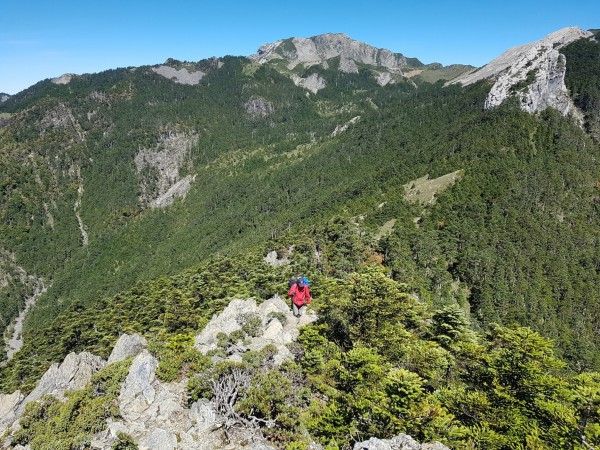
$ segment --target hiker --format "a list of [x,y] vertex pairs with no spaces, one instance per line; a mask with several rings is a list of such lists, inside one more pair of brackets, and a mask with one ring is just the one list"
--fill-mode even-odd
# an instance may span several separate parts
[[296,282],[296,283],[291,286],[288,293],[292,303],[292,310],[295,317],[300,317],[304,313],[306,309],[306,305],[310,305],[311,301],[311,296],[310,291],[305,278],[299,277]]

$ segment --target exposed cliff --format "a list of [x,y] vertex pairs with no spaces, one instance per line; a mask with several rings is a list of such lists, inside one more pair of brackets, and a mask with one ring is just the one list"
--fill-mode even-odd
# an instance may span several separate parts
[[408,58],[401,54],[392,52],[386,49],[380,49],[352,39],[345,34],[337,33],[330,33],[306,38],[290,38],[261,46],[257,53],[249,57],[262,64],[275,59],[284,59],[289,61],[288,68],[292,69],[298,65],[310,66],[320,64],[332,58],[340,57],[340,63],[339,70],[348,73],[357,71],[356,63],[385,67],[391,69],[401,69],[408,66],[422,66],[421,62],[413,58]]
[[559,49],[579,39],[592,36],[592,34],[577,27],[571,27],[557,31],[538,41],[511,48],[486,65],[456,78],[450,82],[468,85],[484,79],[491,79],[494,83],[487,97],[484,105],[486,109],[500,105],[508,98],[514,96],[518,98],[522,109],[531,113],[541,111],[550,106],[560,111],[563,115],[572,114],[579,116],[578,112],[569,96],[564,80],[566,68],[564,55],[559,53]]

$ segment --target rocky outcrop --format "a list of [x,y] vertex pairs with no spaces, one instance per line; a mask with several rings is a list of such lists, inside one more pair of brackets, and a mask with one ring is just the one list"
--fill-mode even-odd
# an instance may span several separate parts
[[438,442],[421,444],[416,441],[410,436],[403,434],[401,434],[391,439],[387,440],[375,438],[370,438],[369,440],[355,444],[352,450],[450,450],[449,448]]
[[[278,251],[273,250],[266,255],[264,259],[265,262],[273,267],[278,267],[282,265],[285,265],[290,264],[291,260],[287,257],[283,256],[280,258],[277,252]],[[293,251],[293,247],[290,252]]]
[[43,395],[50,394],[62,400],[66,391],[82,389],[88,384],[92,376],[104,367],[106,363],[103,359],[88,352],[83,352],[78,354],[72,353],[66,356],[64,360],[60,365],[57,363],[53,364],[43,376],[37,384],[35,388],[23,401],[19,406],[17,413],[20,416],[29,402],[39,400]]
[[553,107],[565,115],[572,113],[579,115],[569,96],[564,81],[566,66],[565,57],[558,50],[576,40],[592,36],[592,34],[577,27],[572,27],[560,30],[551,34],[539,41],[512,48],[508,50],[485,66],[460,76],[450,82],[468,85],[484,79],[490,79],[495,82],[486,99],[484,107],[489,108],[499,105],[509,97],[515,96],[519,98],[522,109],[531,113],[541,111],[548,107]]
[[422,65],[416,60],[409,60],[404,55],[384,49],[379,49],[358,41],[353,40],[344,34],[329,33],[307,38],[290,38],[261,46],[255,55],[249,57],[260,63],[265,63],[274,59],[284,59],[289,61],[288,68],[292,69],[298,65],[309,66],[320,64],[330,59],[340,57],[339,71],[352,73],[357,71],[356,63],[400,69],[409,65]]
[[[47,370],[31,393],[26,398],[18,391],[8,395],[0,394],[0,436],[22,416],[28,403],[39,400],[43,395],[50,394],[63,401],[66,391],[83,389],[90,381],[92,376],[108,364],[103,359],[87,352],[83,352],[78,354],[70,353],[61,364],[55,363]],[[146,344],[145,338],[135,335],[122,335],[115,346],[109,358],[110,363],[117,362],[139,353],[141,346]]]
[[245,342],[237,344],[226,349],[228,359],[236,361],[241,360],[241,354],[249,350],[259,350],[270,344],[274,345],[278,352],[274,359],[277,366],[292,356],[286,345],[296,340],[299,334],[299,327],[313,322],[317,318],[312,309],[299,318],[294,317],[289,306],[277,295],[259,305],[252,299],[244,300],[233,300],[222,313],[213,317],[209,323],[195,339],[195,345],[203,353],[219,349],[219,336],[222,333],[228,334],[241,329],[253,319],[255,326],[251,336]]
[[246,113],[254,117],[264,117],[270,115],[274,110],[273,104],[267,100],[261,97],[251,97],[244,105]]
[[350,126],[355,124],[359,122],[361,118],[361,116],[356,116],[343,125],[340,125],[336,126],[336,127],[332,133],[332,136],[335,136],[341,133],[346,131]]
[[322,77],[315,73],[314,73],[305,78],[300,77],[297,75],[292,75],[292,80],[296,86],[302,87],[315,94],[326,87],[326,81]]
[[60,103],[53,108],[46,111],[39,124],[41,133],[44,133],[52,129],[61,129],[75,132],[78,141],[82,143],[85,139],[85,135],[83,130],[70,108],[63,103]]
[[76,74],[70,73],[66,73],[68,74],[64,74],[59,77],[53,78],[51,80],[52,83],[60,85],[64,85],[69,84],[74,77],[76,77]]
[[24,398],[21,392],[18,390],[11,394],[0,394],[0,435],[14,422],[16,421],[19,416],[17,414],[17,410]]
[[[107,422],[107,430],[97,434],[90,444],[92,448],[109,450],[117,439],[119,433],[124,433],[132,437],[140,450],[198,450],[239,449],[252,450],[256,448],[273,449],[255,436],[256,443],[243,434],[251,430],[231,430],[228,444],[222,431],[223,419],[216,411],[211,401],[204,399],[199,400],[187,407],[186,379],[166,384],[156,378],[157,360],[148,351],[142,350],[133,361],[126,379],[122,386],[119,398],[120,420]],[[256,447],[260,444],[265,447]]]
[[117,341],[108,359],[107,364],[111,364],[125,360],[127,357],[137,355],[147,344],[146,339],[136,334],[131,335],[123,333]]
[[156,73],[179,84],[194,85],[199,84],[202,79],[206,74],[206,73],[200,70],[190,71],[186,68],[177,69],[166,65],[162,65],[151,69]]
[[190,159],[191,148],[198,142],[198,134],[175,130],[170,130],[162,132],[154,149],[141,148],[134,158],[136,169],[141,175],[140,184],[141,190],[140,201],[151,208],[156,208],[168,206],[178,197],[184,197],[189,190],[194,179],[194,175],[189,175],[180,180],[180,170]]
[[8,94],[4,93],[0,93],[0,103],[2,103],[8,100],[11,96]]

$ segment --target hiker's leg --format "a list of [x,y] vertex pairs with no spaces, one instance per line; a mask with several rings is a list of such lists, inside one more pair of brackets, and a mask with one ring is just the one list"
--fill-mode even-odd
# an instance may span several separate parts
[[293,314],[296,318],[299,314],[299,311],[298,306],[294,303],[292,301],[292,308]]
[[306,305],[302,305],[299,309],[298,316],[300,316],[304,314],[306,310]]

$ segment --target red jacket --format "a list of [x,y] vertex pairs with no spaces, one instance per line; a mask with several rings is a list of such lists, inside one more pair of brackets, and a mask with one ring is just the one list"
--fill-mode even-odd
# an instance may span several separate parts
[[289,290],[288,296],[291,297],[295,305],[299,306],[306,305],[310,304],[311,300],[311,295],[308,286],[300,287],[296,284],[293,284]]

